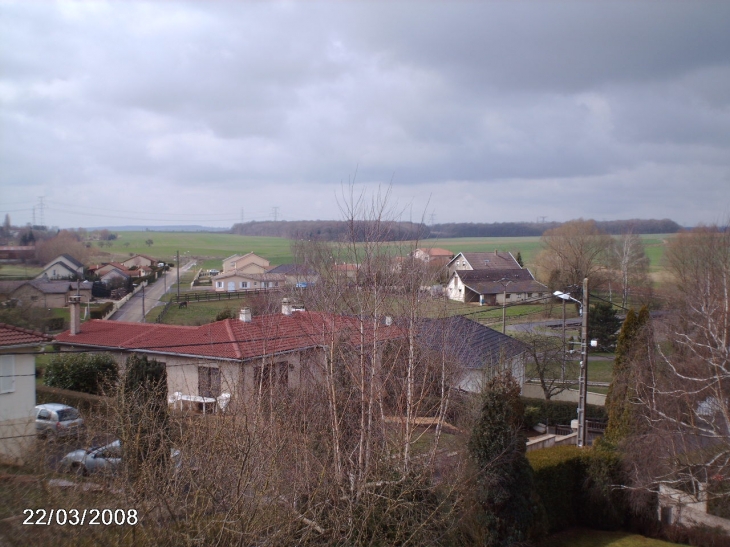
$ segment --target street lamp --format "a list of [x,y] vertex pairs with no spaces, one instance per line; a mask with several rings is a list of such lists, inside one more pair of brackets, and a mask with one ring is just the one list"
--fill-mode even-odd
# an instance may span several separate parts
[[[583,279],[583,298],[582,302],[574,298],[568,294],[560,291],[554,291],[554,296],[562,299],[564,305],[567,300],[572,300],[576,302],[580,305],[580,314],[582,318],[581,335],[581,353],[579,385],[578,425],[577,444],[580,447],[585,447],[587,440],[586,417],[586,410],[588,379],[587,375],[588,353],[588,349],[589,289],[588,278]],[[565,341],[565,312],[563,315],[563,338]],[[592,341],[590,345],[595,346]]]
[[513,281],[506,278],[502,278],[497,282],[503,286],[503,292],[502,315],[502,331],[504,335],[506,332],[506,289],[508,285]]

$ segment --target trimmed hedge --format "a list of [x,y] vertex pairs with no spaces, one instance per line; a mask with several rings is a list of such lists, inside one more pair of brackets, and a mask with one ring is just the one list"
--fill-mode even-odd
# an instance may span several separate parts
[[[542,423],[548,425],[569,425],[572,420],[577,418],[577,410],[578,404],[573,402],[538,399],[521,397],[525,409],[524,426],[529,429],[538,423]],[[586,418],[594,420],[606,420],[608,417],[604,406],[590,405],[586,405]]]
[[60,353],[53,356],[44,373],[44,382],[47,386],[97,395],[101,395],[104,389],[115,385],[118,379],[118,366],[110,354],[77,353]]
[[112,302],[107,302],[96,308],[91,310],[90,315],[90,319],[103,319],[104,316],[111,311],[114,305]]
[[623,484],[619,460],[614,453],[594,448],[580,448],[573,446],[561,446],[526,453],[533,470],[536,490],[547,515],[549,531],[552,533],[576,526],[607,530],[617,530],[626,524],[629,512],[623,491],[612,488],[613,484]]

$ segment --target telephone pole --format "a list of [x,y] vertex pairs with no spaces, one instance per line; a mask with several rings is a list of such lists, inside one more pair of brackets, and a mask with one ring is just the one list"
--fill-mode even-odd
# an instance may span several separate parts
[[588,278],[584,278],[583,283],[582,323],[581,332],[581,356],[580,369],[579,392],[578,423],[577,443],[578,447],[585,447],[587,442],[586,417],[586,410],[588,383],[588,373],[587,369],[588,361],[588,338],[589,304],[589,287]]
[[180,260],[179,249],[177,252],[177,262],[176,260],[177,266],[177,300],[179,303],[180,299]]

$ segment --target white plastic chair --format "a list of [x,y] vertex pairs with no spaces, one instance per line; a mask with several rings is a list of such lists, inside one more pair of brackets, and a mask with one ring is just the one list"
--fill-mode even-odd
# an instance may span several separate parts
[[168,397],[168,404],[170,404],[174,405],[177,401],[181,400],[182,394],[182,392],[174,392],[173,394]]
[[231,393],[223,393],[218,397],[216,398],[217,400],[218,407],[221,413],[224,413],[231,399]]

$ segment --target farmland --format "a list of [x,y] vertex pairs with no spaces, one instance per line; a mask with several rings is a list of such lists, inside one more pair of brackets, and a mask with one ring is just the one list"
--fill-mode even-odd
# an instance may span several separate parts
[[[111,259],[123,258],[131,253],[140,253],[149,254],[165,261],[172,261],[176,252],[205,260],[205,265],[213,264],[212,259],[221,259],[236,253],[254,252],[269,259],[273,266],[293,261],[291,246],[292,241],[285,238],[244,236],[219,233],[189,232],[140,232],[119,232],[116,240],[108,251],[101,251],[109,254]],[[442,247],[455,253],[460,252],[510,251],[514,254],[520,252],[527,266],[531,266],[541,246],[539,237],[496,237],[476,238],[430,239],[421,241],[418,246],[427,247]],[[662,268],[662,259],[666,242],[672,235],[653,234],[642,236],[650,262],[650,272],[659,272]],[[144,243],[151,238],[153,243],[150,247]],[[408,244],[404,242],[403,247],[407,248]]]

